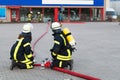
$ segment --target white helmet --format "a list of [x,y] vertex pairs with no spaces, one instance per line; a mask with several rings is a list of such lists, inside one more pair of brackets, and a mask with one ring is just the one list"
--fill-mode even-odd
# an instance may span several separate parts
[[32,13],[34,12],[30,11],[31,14],[34,14]]
[[23,25],[23,31],[21,32],[27,33],[31,32],[31,29],[33,29],[33,25],[31,23],[27,23]]
[[61,29],[61,24],[58,22],[53,22],[51,28],[53,30]]
[[40,14],[40,12],[37,13]]

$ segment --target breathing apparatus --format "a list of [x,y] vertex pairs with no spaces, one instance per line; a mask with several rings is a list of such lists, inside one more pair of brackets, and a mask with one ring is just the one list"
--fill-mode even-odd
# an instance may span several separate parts
[[51,28],[52,30],[56,30],[61,29],[61,30],[63,33],[63,34],[72,48],[75,49],[76,42],[69,29],[65,27],[61,26],[63,25],[58,22],[53,22]]

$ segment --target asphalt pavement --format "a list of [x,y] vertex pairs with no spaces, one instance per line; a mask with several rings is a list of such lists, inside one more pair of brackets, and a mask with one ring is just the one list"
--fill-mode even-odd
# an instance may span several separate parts
[[[76,46],[77,50],[74,52],[73,53],[74,64],[73,71],[83,74],[99,78],[102,80],[120,80],[120,26],[118,22],[87,22],[83,23],[63,23],[64,28],[65,27],[68,27],[71,31],[75,39],[77,44]],[[11,47],[14,43],[16,40],[18,36],[18,34],[20,34],[22,30],[22,27],[24,23],[8,23],[4,24],[0,24],[0,72],[0,80],[71,80],[69,79],[76,80],[86,80],[84,79],[67,74],[49,69],[44,69],[40,67],[34,67],[34,69],[27,70],[25,69],[22,70],[17,68],[14,68],[12,72],[10,69],[10,63],[11,63],[9,58],[10,56],[10,51]],[[39,40],[35,46],[34,50],[35,56],[37,63],[42,63],[40,62],[46,58],[47,58],[51,59],[50,50],[52,48],[53,44],[53,39],[52,32],[48,26],[48,24],[46,23],[33,23],[34,27],[34,29],[32,31],[32,46],[38,38],[45,33],[45,32],[48,27],[48,32]]]

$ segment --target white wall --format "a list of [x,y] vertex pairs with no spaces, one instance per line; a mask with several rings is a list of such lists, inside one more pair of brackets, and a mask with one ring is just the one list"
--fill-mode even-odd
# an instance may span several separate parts
[[110,0],[105,0],[105,4],[106,8],[109,8],[110,6]]

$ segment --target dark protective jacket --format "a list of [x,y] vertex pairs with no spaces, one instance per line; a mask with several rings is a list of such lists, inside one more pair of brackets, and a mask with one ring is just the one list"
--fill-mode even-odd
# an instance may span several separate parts
[[16,62],[20,62],[25,63],[33,60],[32,52],[31,48],[30,44],[31,46],[31,33],[22,33],[20,34],[21,38],[20,36],[12,47],[10,53],[10,59],[12,59],[16,61]]
[[72,51],[68,48],[67,47],[68,44],[65,38],[62,33],[62,31],[57,31],[59,32],[56,32],[53,34],[54,38],[54,45],[52,49],[51,50],[52,53],[51,54],[54,59],[63,60],[61,61],[66,61],[71,60]]

